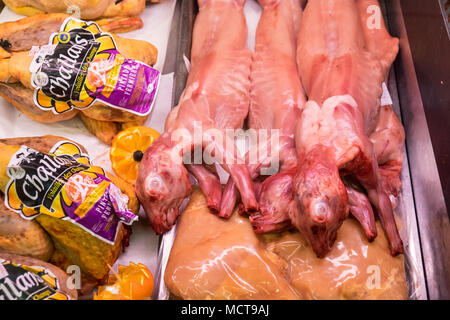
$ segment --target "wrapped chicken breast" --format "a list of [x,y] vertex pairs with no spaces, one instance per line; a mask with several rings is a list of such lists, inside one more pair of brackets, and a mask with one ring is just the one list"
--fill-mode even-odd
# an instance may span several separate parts
[[179,222],[176,236],[165,271],[165,283],[173,296],[184,299],[407,299],[408,295],[405,277],[403,256],[392,257],[385,249],[387,239],[382,233],[370,244],[355,220],[347,219],[339,231],[335,248],[323,259],[317,258],[305,238],[298,232],[289,231],[281,234],[261,236],[255,234],[248,219],[235,212],[229,220],[224,220],[210,213],[207,207],[205,198],[199,189],[195,189],[191,199]]

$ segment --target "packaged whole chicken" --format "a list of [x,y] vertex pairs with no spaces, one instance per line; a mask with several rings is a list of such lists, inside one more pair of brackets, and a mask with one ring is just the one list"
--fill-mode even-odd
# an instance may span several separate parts
[[83,1],[77,0],[63,1],[41,0],[37,1],[19,0],[5,0],[5,5],[20,15],[30,16],[48,13],[65,13],[70,14],[82,19],[96,20],[99,24],[116,29],[116,32],[125,32],[136,29],[141,28],[143,23],[139,16],[145,8],[145,0],[127,0],[123,1],[109,0],[101,0]]
[[128,183],[107,173],[101,168],[92,166],[84,148],[73,142],[57,136],[44,136],[27,138],[1,139],[0,183],[4,205],[0,212],[0,252],[32,257],[47,261],[65,270],[72,265],[78,266],[82,273],[81,292],[86,293],[95,285],[105,280],[113,264],[128,244],[132,223],[137,220],[138,203],[132,188]]
[[403,256],[392,257],[386,249],[387,239],[382,233],[372,242],[368,241],[355,219],[346,219],[338,235],[335,248],[323,259],[317,258],[303,235],[297,231],[286,231],[282,233],[261,236],[254,233],[250,221],[236,212],[227,221],[209,213],[206,203],[205,197],[199,189],[195,188],[190,201],[180,219],[177,229],[177,233],[165,271],[165,283],[173,298],[192,299],[237,299],[274,300],[295,299],[408,299],[408,292],[405,279]]
[[78,20],[65,14],[56,13],[32,16],[15,21],[0,24],[1,53],[0,66],[0,95],[26,115],[37,121],[49,123],[70,119],[79,114],[86,127],[102,141],[110,145],[115,135],[124,128],[144,123],[152,109],[160,79],[160,72],[151,67],[157,60],[157,49],[148,42],[124,38],[105,32],[95,23]]
[[78,295],[76,290],[67,286],[69,278],[64,271],[53,265],[37,259],[23,256],[8,254],[0,252],[0,300],[76,300]]
[[[224,188],[218,187],[218,174],[206,164],[185,162],[186,169],[196,180],[201,191],[195,187],[189,203],[178,221],[176,230],[163,237],[162,284],[158,298],[212,299],[409,299],[412,284],[407,282],[405,265],[411,261],[404,258],[405,225],[396,214],[402,187],[401,177],[405,131],[392,105],[386,85],[390,68],[399,50],[399,41],[388,33],[383,22],[375,29],[365,22],[371,17],[368,8],[380,8],[377,0],[324,1],[320,0],[301,1],[289,0],[268,1],[260,0],[262,11],[257,24],[254,51],[251,61],[249,91],[241,90],[241,97],[248,99],[247,128],[254,130],[266,130],[276,133],[262,144],[250,145],[246,157],[247,172],[239,179],[223,166],[231,174]],[[191,57],[192,63],[186,86],[179,103],[166,122],[170,126],[184,108],[191,111],[205,101],[222,96],[222,102],[231,97],[233,84],[237,84],[243,77],[232,78],[225,91],[208,92],[208,78],[213,76],[212,60],[226,55],[228,47],[237,48],[237,42],[222,42],[222,30],[233,14],[239,22],[244,16],[244,1],[198,1],[199,11],[194,24]],[[190,192],[190,187],[171,198],[164,195],[163,190],[172,190],[166,171],[174,170],[175,166],[156,165],[157,156],[164,158],[164,148],[157,149],[158,141],[146,151],[139,173],[137,191],[156,233],[165,232],[175,224],[181,202]],[[217,111],[206,108],[193,119],[204,122],[214,118]],[[275,158],[280,162],[274,173],[263,173]],[[264,157],[253,163],[248,160],[262,151]],[[252,190],[257,203],[254,207],[248,205]],[[279,139],[275,149],[270,143],[272,139]],[[202,70],[202,58],[210,63]],[[150,182],[159,180],[155,191]],[[209,49],[198,52],[207,42]],[[196,114],[184,112],[180,116],[192,116]],[[240,32],[246,32],[246,26],[242,23]],[[203,29],[217,32],[204,34]],[[252,181],[241,185],[249,176]],[[195,106],[184,107],[189,102]]]
[[33,15],[37,13],[52,13],[65,12],[69,6],[77,6],[80,10],[81,18],[86,19],[96,19],[102,17],[125,16],[131,16],[140,14],[144,10],[145,4],[145,0],[127,0],[123,1],[105,0],[79,1],[80,0],[62,1],[61,2],[46,0],[31,1],[25,0],[7,0],[3,2],[13,10],[22,15]]

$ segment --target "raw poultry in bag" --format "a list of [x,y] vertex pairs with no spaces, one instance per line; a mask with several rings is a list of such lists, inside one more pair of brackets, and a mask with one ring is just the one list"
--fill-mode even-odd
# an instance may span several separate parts
[[110,144],[115,134],[127,127],[143,124],[152,108],[160,78],[159,72],[151,67],[157,60],[157,49],[149,42],[124,38],[104,32],[97,24],[74,19],[64,14],[46,14],[24,18],[17,21],[0,24],[0,95],[22,112],[34,120],[46,123],[57,122],[73,118],[78,114],[89,130],[105,143]]
[[0,279],[0,300],[76,300],[78,297],[77,290],[70,287],[70,280],[66,273],[58,267],[35,258],[5,253],[0,252],[0,274],[2,275]]
[[78,18],[91,20],[95,20],[98,24],[103,26],[105,31],[115,29],[115,32],[125,32],[141,28],[143,23],[139,16],[145,8],[145,0],[125,0],[121,1],[113,0],[94,0],[86,1],[74,0],[64,1],[42,0],[5,0],[5,5],[15,12],[22,15],[31,16],[48,13],[64,13],[73,15]]
[[112,266],[127,245],[131,230],[131,223],[137,219],[138,203],[132,187],[122,180],[104,172],[101,168],[92,166],[84,148],[69,140],[54,136],[5,139],[0,140],[1,155],[0,160],[0,174],[1,200],[5,205],[0,208],[0,252],[32,257],[47,261],[65,270],[72,264],[80,268],[82,275],[82,293],[88,292],[97,284],[105,280]]
[[[348,219],[343,223],[334,246],[325,259],[317,258],[305,237],[297,231],[286,231],[282,233],[267,235],[258,235],[253,232],[251,224],[247,218],[241,216],[235,211],[229,219],[225,220],[211,214],[206,205],[206,199],[198,187],[195,187],[190,201],[180,219],[176,232],[176,237],[165,269],[164,280],[172,298],[179,298],[188,300],[205,299],[231,300],[248,299],[262,300],[307,299],[360,299],[365,300],[408,299],[403,256],[392,257],[386,249],[387,240],[382,232],[372,243],[367,240],[356,220]],[[378,222],[376,228],[381,229]]]

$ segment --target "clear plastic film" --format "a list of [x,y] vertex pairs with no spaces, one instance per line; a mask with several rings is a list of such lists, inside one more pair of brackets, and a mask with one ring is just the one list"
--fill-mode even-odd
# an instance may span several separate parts
[[76,290],[68,288],[67,283],[68,277],[61,269],[40,260],[22,256],[0,253],[0,300],[66,300],[77,299],[77,294]]
[[[204,197],[198,189],[193,192],[192,197],[175,228],[163,236],[158,257],[160,266],[157,278],[158,286],[154,298],[161,299],[345,299],[427,299],[419,236],[406,151],[403,147],[403,164],[401,175],[402,190],[398,197],[395,212],[397,223],[404,246],[404,254],[394,257],[390,255],[386,238],[381,225],[377,222],[378,237],[369,243],[356,219],[348,218],[338,231],[338,236],[333,248],[325,258],[318,259],[305,239],[298,231],[287,231],[283,233],[261,236],[255,234],[248,219],[235,212],[229,220],[220,219],[208,211]],[[398,117],[400,113],[395,76],[392,72],[383,88],[382,105],[391,105]],[[249,31],[249,48],[253,46],[254,34],[261,10],[256,1],[247,1],[245,10]]]

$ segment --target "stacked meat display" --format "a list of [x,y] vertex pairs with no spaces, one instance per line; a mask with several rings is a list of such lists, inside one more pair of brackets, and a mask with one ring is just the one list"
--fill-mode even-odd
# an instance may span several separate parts
[[[191,61],[192,65],[186,87],[179,104],[171,113],[166,122],[166,131],[146,152],[138,174],[137,193],[155,230],[161,234],[173,226],[179,214],[179,207],[191,190],[188,172],[193,174],[206,197],[209,210],[224,218],[229,218],[235,206],[241,201],[239,213],[248,215],[256,233],[278,232],[295,227],[303,234],[318,257],[324,257],[333,247],[339,228],[351,213],[359,222],[370,242],[377,236],[375,216],[379,218],[387,238],[392,256],[404,252],[393,212],[401,188],[400,177],[404,136],[403,127],[389,104],[381,102],[384,82],[398,50],[398,40],[387,33],[377,0],[310,0],[306,5],[297,0],[259,0],[264,9],[258,25],[254,54],[246,48],[247,30],[243,8],[246,1],[198,0],[199,11],[194,28]],[[235,144],[230,148],[226,129],[242,129],[267,129],[270,133],[265,142],[251,146],[245,156],[239,155]],[[192,163],[191,151],[214,149],[215,160],[231,175],[222,192],[217,173],[208,162]],[[199,124],[205,129],[217,129],[219,136],[204,135],[198,142],[184,137],[192,135]],[[278,171],[268,176],[260,173],[275,158],[279,160]],[[259,154],[266,151],[256,162],[249,161],[253,152]],[[278,144],[271,143],[276,137]]]

